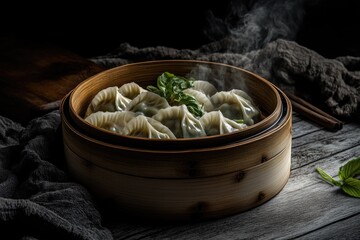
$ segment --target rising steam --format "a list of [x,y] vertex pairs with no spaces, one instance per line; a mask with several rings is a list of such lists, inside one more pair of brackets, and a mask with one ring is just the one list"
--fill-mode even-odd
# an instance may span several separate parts
[[236,0],[232,0],[229,5],[227,14],[224,19],[217,17],[210,11],[208,17],[209,27],[204,30],[207,37],[212,41],[224,39],[224,38],[231,39],[227,45],[226,49],[220,49],[224,52],[243,53],[262,48],[266,44],[280,38],[282,39],[293,40],[296,36],[303,19],[304,13],[304,0],[252,0],[246,1]]

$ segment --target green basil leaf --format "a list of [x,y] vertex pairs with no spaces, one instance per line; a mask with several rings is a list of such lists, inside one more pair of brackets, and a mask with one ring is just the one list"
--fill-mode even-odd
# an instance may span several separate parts
[[195,98],[193,96],[186,94],[182,93],[181,99],[179,102],[179,104],[184,104],[186,105],[188,110],[195,116],[200,117],[204,114],[204,112],[201,107],[197,102]]
[[359,189],[360,191],[360,180],[355,178],[347,178],[345,181],[345,183],[349,185]]
[[360,180],[353,178],[349,177],[351,178],[347,178],[342,186],[342,190],[349,195],[355,197],[360,198]]
[[166,92],[166,88],[168,80],[170,77],[169,78],[169,73],[166,72],[162,74],[157,78],[157,87],[164,93]]
[[344,181],[345,180],[348,178],[353,177],[360,174],[360,157],[358,157],[346,163],[344,166],[340,167],[339,174],[338,174],[340,179]]
[[233,121],[237,122],[235,123],[243,124],[244,123],[244,119],[234,119]]
[[320,168],[316,168],[316,169],[323,179],[327,182],[333,185],[340,186],[342,185],[341,182],[337,181],[328,174],[323,170]]
[[190,113],[191,113],[195,116],[200,117],[204,114],[203,110],[197,106],[193,106],[189,105],[187,107]]
[[155,87],[150,85],[151,86],[147,86],[147,90],[157,94],[161,96],[163,96],[163,92],[159,89]]
[[194,78],[186,78],[181,76],[177,76],[169,72],[165,72],[159,76],[158,75],[157,82],[157,87],[151,86],[146,87],[148,90],[157,94],[167,99],[167,100],[171,106],[176,105],[180,105],[185,104],[190,112],[195,116],[200,117],[204,114],[202,107],[198,104],[197,100],[193,97],[184,93],[182,91],[193,86],[194,86]]

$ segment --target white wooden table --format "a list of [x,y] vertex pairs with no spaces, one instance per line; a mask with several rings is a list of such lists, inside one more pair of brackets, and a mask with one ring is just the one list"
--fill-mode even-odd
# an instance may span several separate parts
[[360,155],[360,125],[356,123],[348,123],[340,130],[336,132],[328,131],[294,113],[293,118],[292,164],[290,177],[288,183],[280,193],[266,203],[245,212],[216,220],[193,223],[169,223],[141,222],[130,220],[115,213],[105,214],[104,219],[104,226],[110,229],[113,234],[114,239],[227,239],[349,239],[353,240],[360,239],[360,199],[347,196],[337,187],[332,186],[321,180],[315,168],[320,167],[333,176],[337,176],[339,167],[349,160]]

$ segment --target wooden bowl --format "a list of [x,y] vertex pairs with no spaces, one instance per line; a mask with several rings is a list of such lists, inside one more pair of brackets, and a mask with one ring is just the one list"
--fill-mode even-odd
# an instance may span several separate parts
[[[282,108],[279,94],[272,83],[246,70],[225,64],[209,62],[188,60],[164,60],[160,61],[152,61],[129,64],[107,70],[92,77],[79,84],[72,92],[70,96],[70,115],[76,127],[88,135],[92,137],[106,142],[119,144],[124,146],[154,149],[185,149],[215,146],[226,144],[254,135],[268,128],[275,123],[280,118]],[[214,84],[218,90],[230,90],[234,88],[241,89],[248,93],[259,107],[264,119],[255,124],[246,128],[235,132],[219,135],[195,138],[161,139],[151,139],[121,135],[92,125],[84,120],[84,115],[87,108],[92,99],[100,90],[113,86],[121,86],[126,83],[135,82],[144,88],[149,85],[155,85],[157,77],[166,71],[182,76],[190,75],[197,79],[206,80]]]
[[61,106],[62,127],[65,155],[68,171],[92,193],[99,199],[114,202],[121,212],[144,218],[152,218],[170,220],[198,220],[214,218],[235,214],[259,205],[274,197],[285,185],[290,174],[291,154],[291,120],[292,112],[290,102],[282,92],[278,91],[282,104],[282,113],[277,123],[264,131],[253,136],[224,145],[214,147],[177,150],[154,150],[130,147],[101,141],[88,135],[86,131],[80,129],[71,116],[69,104],[70,95],[63,99]]

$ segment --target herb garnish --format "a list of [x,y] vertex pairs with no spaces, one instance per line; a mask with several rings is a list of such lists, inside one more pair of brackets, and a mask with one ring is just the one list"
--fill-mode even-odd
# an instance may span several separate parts
[[151,85],[147,86],[148,90],[157,94],[165,98],[171,106],[177,105],[176,106],[184,104],[186,105],[188,110],[195,116],[200,117],[205,113],[202,108],[194,97],[184,93],[183,90],[194,86],[194,79],[190,78],[190,79],[184,77],[178,76],[168,72],[164,72],[164,73],[160,75],[157,79],[157,87]]
[[320,168],[316,168],[316,169],[325,181],[333,185],[335,185],[341,187],[344,192],[351,196],[355,197],[360,198],[360,180],[354,177],[360,175],[360,157],[354,158],[356,159],[351,160],[345,164],[346,165],[340,167],[339,171],[338,176],[340,179],[340,181],[338,181],[333,178],[323,170]]

